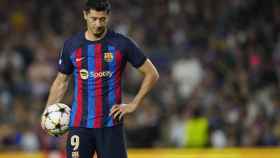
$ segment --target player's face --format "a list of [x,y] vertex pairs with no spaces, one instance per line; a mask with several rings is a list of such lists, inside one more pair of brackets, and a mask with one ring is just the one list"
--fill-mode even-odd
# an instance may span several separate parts
[[92,33],[97,37],[102,36],[106,29],[108,24],[109,18],[109,13],[108,13],[105,11],[98,11],[91,9],[90,11],[86,12],[84,10],[84,19],[86,20],[87,24],[88,30]]

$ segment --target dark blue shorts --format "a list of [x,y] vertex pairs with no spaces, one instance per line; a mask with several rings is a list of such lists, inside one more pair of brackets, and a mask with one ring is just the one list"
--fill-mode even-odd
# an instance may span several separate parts
[[118,126],[94,129],[86,128],[74,128],[70,129],[67,140],[66,151],[67,149],[67,158],[93,158],[94,153],[97,153],[97,157],[100,158],[127,158],[127,154],[125,141],[124,134],[123,125],[116,125]]

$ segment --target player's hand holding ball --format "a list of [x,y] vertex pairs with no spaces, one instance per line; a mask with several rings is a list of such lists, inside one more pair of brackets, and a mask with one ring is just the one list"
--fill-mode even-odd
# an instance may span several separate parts
[[128,104],[123,104],[115,105],[112,107],[109,115],[112,116],[113,116],[114,119],[117,119],[117,117],[120,121],[122,117],[126,114],[131,113],[135,111],[138,105],[135,103],[132,102]]
[[41,125],[44,130],[50,135],[55,136],[60,136],[67,132],[69,127],[70,116],[70,112],[71,110],[67,105],[60,103],[55,103],[55,104],[48,106],[43,113],[41,119]]

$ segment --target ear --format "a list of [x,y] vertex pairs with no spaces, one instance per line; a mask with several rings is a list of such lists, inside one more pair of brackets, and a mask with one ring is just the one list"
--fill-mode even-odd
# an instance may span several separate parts
[[83,11],[83,16],[86,21],[87,19],[87,12],[85,11]]

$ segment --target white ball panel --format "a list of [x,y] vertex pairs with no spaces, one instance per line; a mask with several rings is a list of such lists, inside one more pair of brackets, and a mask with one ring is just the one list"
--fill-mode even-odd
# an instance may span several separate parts
[[58,111],[54,111],[56,112],[52,112],[47,116],[51,121],[52,119],[52,123],[53,121],[56,125],[57,124],[61,121],[60,120],[62,113]]
[[47,118],[44,124],[45,128],[48,130],[50,130],[55,128],[55,124],[48,118]]

